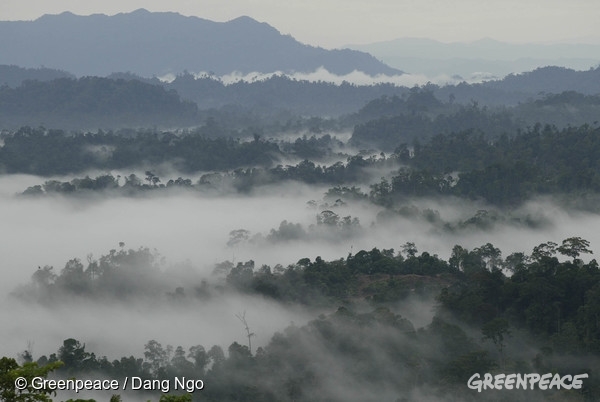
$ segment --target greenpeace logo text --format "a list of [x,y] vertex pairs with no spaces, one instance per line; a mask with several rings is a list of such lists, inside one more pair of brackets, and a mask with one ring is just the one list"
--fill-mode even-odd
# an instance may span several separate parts
[[562,375],[549,373],[541,375],[536,373],[526,374],[499,374],[493,375],[489,373],[485,373],[482,380],[480,373],[475,373],[468,381],[468,387],[479,392],[483,390],[504,390],[521,389],[525,390],[530,389],[550,390],[555,389],[581,389],[583,384],[583,379],[588,378],[588,374],[570,375],[560,376]]

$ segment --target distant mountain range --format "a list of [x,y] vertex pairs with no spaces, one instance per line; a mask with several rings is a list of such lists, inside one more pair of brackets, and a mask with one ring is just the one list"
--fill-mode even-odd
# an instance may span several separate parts
[[[171,82],[139,77],[130,73],[116,73],[106,77],[84,77],[78,79],[66,72],[46,68],[32,69],[0,65],[0,129],[15,128],[25,125],[81,129],[131,127],[186,127],[202,124],[208,116],[217,116],[222,125],[233,129],[264,126],[263,119],[292,124],[300,116],[338,117],[355,114],[343,124],[355,124],[400,112],[394,105],[412,96],[415,89],[387,84],[359,86],[347,83],[340,85],[323,82],[300,81],[284,76],[274,76],[268,79],[250,82],[242,81],[226,85],[218,79],[206,76],[197,78],[190,74],[180,74]],[[431,84],[423,87],[423,91],[438,100],[432,105],[426,103],[425,108],[434,108],[441,103],[451,109],[461,105],[471,108],[475,105],[526,110],[519,104],[529,104],[535,111],[526,113],[527,118],[543,116],[542,121],[558,125],[590,123],[598,120],[598,100],[600,93],[600,69],[577,71],[556,67],[544,67],[525,74],[511,75],[501,80],[477,84],[465,84],[439,86]],[[374,114],[369,112],[373,107],[354,115],[371,101],[383,98]],[[399,99],[391,104],[384,99]]]
[[70,129],[96,129],[100,127],[121,127],[188,126],[199,124],[198,106],[192,102],[183,101],[175,91],[169,91],[159,85],[154,85],[136,80],[117,80],[101,77],[83,77],[78,79],[70,78],[59,78],[51,80],[27,80],[17,87],[0,86],[0,129],[17,128],[25,125],[55,127]]
[[431,78],[442,75],[456,75],[467,81],[504,77],[509,74],[530,71],[540,67],[551,66],[565,67],[577,70],[585,70],[600,65],[600,44],[509,44],[490,39],[484,39],[467,43],[446,43],[424,38],[402,38],[393,40],[363,45],[348,45],[348,48],[368,52],[389,65],[401,68],[410,74],[423,74]]
[[322,67],[333,73],[341,75],[357,70],[372,75],[381,74],[394,75],[403,73],[399,70],[388,66],[367,53],[353,50],[328,50],[310,46],[300,43],[290,36],[282,34],[266,23],[260,23],[248,17],[241,17],[228,22],[215,22],[195,17],[186,17],[176,13],[155,13],[141,9],[136,11],[109,16],[98,14],[87,16],[78,16],[68,12],[57,15],[45,15],[33,21],[0,21],[0,64],[13,65],[32,68],[43,66],[68,71],[79,76],[95,75],[105,76],[115,72],[129,72],[146,77],[189,72],[211,72],[217,75],[223,75],[238,72],[245,74],[253,72],[269,73],[280,71],[285,73],[302,72],[312,72]]
[[398,75],[404,72],[426,75],[433,82],[445,82],[440,77],[449,77],[448,82],[478,82],[491,79],[500,79],[509,74],[530,71],[540,67],[553,66],[584,70],[600,65],[600,44],[510,44],[488,39],[467,43],[446,43],[420,38],[405,38],[363,45],[349,45],[346,49],[328,50],[303,44],[288,35],[283,35],[267,23],[261,23],[248,17],[242,17],[226,22],[216,22],[196,17],[187,17],[176,13],[152,12],[141,10],[109,16],[101,14],[78,16],[68,12],[57,15],[45,15],[33,21],[0,21],[0,64],[33,68],[48,67],[69,72],[78,76],[105,76],[117,72],[128,72],[144,77],[206,72],[221,76],[236,72],[241,74],[282,72],[288,74],[313,72],[321,67],[336,75],[344,75],[356,70],[372,76],[380,74]]
[[61,78],[76,78],[73,74],[63,71],[44,67],[36,68],[25,68],[14,65],[0,65],[0,86],[7,86],[13,88],[20,86],[23,82],[29,80],[42,81],[49,81]]

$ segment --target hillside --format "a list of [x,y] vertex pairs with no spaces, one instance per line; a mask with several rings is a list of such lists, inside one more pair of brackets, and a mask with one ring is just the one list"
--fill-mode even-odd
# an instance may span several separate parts
[[362,45],[348,45],[349,48],[370,53],[391,66],[401,67],[407,73],[421,73],[431,78],[442,75],[457,75],[468,81],[477,81],[491,77],[501,78],[512,73],[519,73],[547,66],[557,66],[579,70],[585,70],[600,65],[600,45],[588,43],[562,43],[550,44],[528,43],[519,44],[502,42],[487,38],[471,42],[460,42],[446,43],[424,38],[400,38],[393,40]]
[[38,81],[26,81],[17,88],[0,87],[0,127],[5,128],[14,128],[22,125],[60,127],[72,129],[110,127],[119,127],[187,125],[193,124],[197,118],[197,106],[190,102],[183,102],[175,91],[168,91],[161,87],[134,80],[127,81],[96,77],[86,77],[81,79],[61,78],[46,82]]
[[[239,130],[247,126],[262,127],[273,126],[274,130],[290,129],[295,116],[317,116],[325,118],[341,118],[338,122],[345,129],[385,117],[394,117],[403,127],[403,138],[410,140],[416,132],[421,137],[468,128],[477,128],[496,135],[506,131],[515,132],[516,128],[531,126],[540,121],[562,127],[597,122],[600,69],[583,71],[549,67],[491,82],[440,87],[431,84],[422,88],[425,92],[389,84],[363,86],[346,83],[340,85],[324,82],[310,82],[277,75],[265,80],[227,84],[214,77],[195,77],[190,74],[180,74],[170,84],[155,79],[145,79],[130,73],[111,74],[109,78],[95,77],[74,78],[66,72],[46,69],[29,69],[0,65],[0,82],[12,84],[0,86],[0,125],[6,129],[15,129],[23,125],[58,127],[76,129],[165,126],[186,126],[201,124],[210,115],[226,128]],[[386,132],[395,133],[398,127],[386,119],[367,125],[377,131],[378,142],[386,136]],[[459,113],[462,104],[467,110],[477,111],[477,105],[491,107],[491,114],[468,116]],[[433,123],[437,114],[454,117]],[[397,144],[393,133],[390,145],[393,150]],[[505,118],[508,114],[512,123],[506,125]],[[500,124],[496,119],[500,115],[504,123]],[[471,126],[473,119],[482,119]],[[381,123],[388,128],[376,128]],[[65,78],[52,79],[63,74]]]
[[186,17],[176,13],[154,13],[141,9],[130,13],[123,13],[112,16],[101,15],[79,16],[66,12],[59,15],[45,15],[34,21],[0,21],[0,37],[11,39],[0,42],[0,64],[14,64],[25,67],[36,67],[41,65],[69,71],[79,76],[88,75],[106,76],[111,73],[128,71],[146,77],[158,76],[169,73],[177,74],[186,70],[193,72],[211,72],[220,75],[236,72],[313,72],[321,66],[336,74],[346,74],[356,70],[371,74],[401,74],[401,72],[382,63],[367,53],[350,50],[327,50],[302,44],[288,35],[283,35],[268,24],[258,22],[248,17],[242,17],[223,23],[211,21],[195,17]]
[[5,85],[12,88],[19,87],[25,80],[49,81],[60,78],[75,78],[73,75],[67,72],[58,70],[41,67],[37,68],[24,68],[14,65],[0,65],[0,86]]

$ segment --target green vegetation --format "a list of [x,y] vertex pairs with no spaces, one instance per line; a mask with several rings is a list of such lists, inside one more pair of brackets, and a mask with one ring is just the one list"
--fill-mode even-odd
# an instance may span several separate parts
[[[197,134],[177,135],[170,133],[138,133],[134,138],[102,133],[70,136],[61,131],[25,129],[4,137],[5,144],[0,150],[0,165],[6,173],[55,174],[82,171],[88,169],[119,169],[171,162],[182,172],[218,171],[203,175],[196,183],[189,178],[162,180],[149,170],[150,178],[142,179],[132,174],[119,183],[119,178],[108,174],[62,182],[52,180],[26,190],[25,194],[60,193],[113,189],[130,195],[138,190],[164,188],[174,186],[201,189],[230,188],[240,191],[248,191],[259,186],[293,180],[311,184],[320,183],[333,185],[330,196],[336,193],[343,199],[367,198],[355,185],[371,182],[369,198],[374,203],[390,207],[401,205],[410,197],[424,197],[451,196],[485,200],[489,204],[501,206],[517,205],[541,195],[569,195],[582,201],[600,193],[600,166],[595,155],[600,154],[600,129],[586,125],[561,129],[551,126],[537,125],[512,137],[504,135],[491,140],[478,131],[465,131],[435,136],[425,143],[401,144],[393,154],[365,157],[358,155],[346,157],[346,164],[340,161],[330,165],[319,165],[307,159],[294,165],[277,164],[279,157],[332,156],[331,146],[337,142],[332,136],[301,138],[292,143],[264,141],[258,136],[252,141],[210,139]],[[391,173],[373,184],[374,168],[393,169]],[[73,158],[59,158],[68,152]],[[355,188],[349,192],[343,189]]]
[[[48,374],[56,370],[62,366],[62,362],[56,361],[45,364],[41,364],[31,361],[31,355],[27,354],[22,365],[18,364],[16,360],[12,358],[4,357],[0,358],[0,400],[7,402],[32,402],[36,401],[45,402],[52,402],[51,395],[55,393],[53,390],[45,386],[40,389],[32,385],[33,378],[46,378]],[[17,390],[14,383],[19,380],[22,388]]]
[[[224,138],[210,139],[202,134],[207,130],[218,130],[209,125],[205,128],[201,128],[193,135],[176,136],[173,132],[139,131],[132,131],[132,135],[99,132],[95,134],[71,135],[61,130],[34,129],[26,127],[11,135],[4,136],[4,145],[0,150],[0,169],[5,173],[27,173],[43,175],[74,173],[92,169],[118,169],[150,164],[156,164],[172,162],[174,166],[185,172],[207,170],[229,169],[244,166],[270,166],[279,151],[276,144],[259,140],[248,142]],[[70,155],[69,159],[62,156]]]
[[[516,252],[505,257],[491,242],[469,250],[456,244],[447,259],[418,249],[411,241],[392,249],[353,250],[352,241],[366,236],[372,228],[425,223],[435,234],[482,233],[499,225],[543,229],[549,220],[543,214],[531,215],[522,205],[545,195],[597,214],[600,195],[600,129],[597,124],[600,96],[575,92],[547,93],[511,106],[458,102],[472,91],[493,95],[503,91],[493,85],[401,88],[386,85],[365,87],[302,82],[279,76],[260,82],[225,85],[216,79],[183,74],[169,84],[127,76],[53,79],[52,71],[29,72],[49,75],[47,80],[0,87],[0,175],[32,174],[43,177],[42,183],[27,188],[20,196],[80,196],[81,200],[115,196],[141,197],[162,192],[186,191],[199,197],[241,193],[243,200],[264,190],[291,183],[323,188],[323,200],[306,203],[316,221],[302,224],[284,220],[265,234],[241,229],[231,231],[227,246],[245,248],[244,253],[265,246],[347,242],[351,250],[347,256],[328,261],[319,256],[307,256],[290,265],[257,266],[253,260],[216,263],[211,277],[187,263],[175,273],[157,252],[146,248],[126,249],[124,243],[98,258],[70,259],[63,267],[39,266],[29,283],[14,289],[11,302],[64,308],[77,302],[121,307],[135,304],[189,309],[210,301],[225,302],[235,297],[257,299],[284,308],[300,308],[314,319],[299,325],[292,323],[254,350],[252,320],[238,314],[248,346],[236,342],[224,347],[236,335],[223,333],[223,345],[164,346],[150,333],[142,356],[128,355],[109,360],[67,333],[56,352],[34,358],[29,350],[19,355],[20,361],[6,357],[0,360],[0,401],[49,401],[54,395],[51,389],[15,391],[16,377],[143,379],[161,381],[182,377],[201,379],[206,387],[195,392],[143,393],[142,398],[167,402],[211,401],[464,400],[556,400],[593,401],[600,392],[600,266],[592,259],[589,241],[577,236],[538,245],[530,253]],[[552,390],[545,393],[521,392],[480,394],[465,387],[473,373],[590,373],[582,390]],[[458,217],[419,203],[423,198],[477,206]],[[432,310],[420,327],[398,313],[413,305]],[[360,222],[346,207],[375,208],[373,222]],[[333,132],[353,132],[348,143],[333,136]],[[516,85],[527,77],[509,77],[505,83]],[[337,118],[326,117],[330,111],[349,113]],[[327,112],[319,102],[334,104]],[[42,123],[64,130],[43,128]]]
[[94,77],[85,77],[80,79],[62,78],[49,81],[26,81],[17,88],[5,86],[0,87],[0,123],[5,128],[29,124],[43,124],[68,128],[141,126],[166,125],[191,126],[198,121],[197,106],[190,102],[183,102],[175,91],[167,92],[164,88],[134,80],[128,81]]
[[[0,83],[0,129],[14,129],[25,125],[55,127],[77,130],[117,129],[136,127],[196,127],[212,116],[222,126],[240,131],[253,127],[268,128],[269,133],[275,134],[297,127],[305,118],[319,120],[328,126],[350,130],[356,125],[354,144],[362,146],[376,146],[391,151],[402,142],[427,139],[434,135],[469,129],[482,130],[490,135],[511,134],[540,122],[560,127],[575,126],[596,121],[599,109],[597,79],[600,69],[579,72],[548,68],[517,76],[509,76],[503,80],[470,85],[465,83],[440,87],[432,84],[410,88],[389,84],[369,85],[337,84],[292,79],[284,76],[276,76],[263,80],[225,84],[219,78],[208,75],[198,77],[186,72],[176,77],[173,82],[165,83],[156,78],[146,79],[130,73],[116,73],[107,78],[97,77],[74,78],[65,72],[47,69],[27,70],[0,65],[0,74],[6,81]],[[318,125],[301,123],[302,128],[319,129]]]
[[[394,398],[408,397],[416,391],[430,395],[451,395],[462,400],[477,400],[481,395],[466,390],[466,381],[473,373],[554,372],[567,374],[590,373],[583,389],[546,391],[552,398],[593,401],[600,384],[596,374],[600,361],[600,327],[596,316],[600,308],[600,268],[595,260],[586,263],[579,258],[590,253],[588,241],[578,237],[564,239],[560,246],[552,242],[539,244],[530,255],[515,253],[503,258],[501,251],[488,243],[471,251],[456,245],[448,262],[426,252],[419,253],[413,243],[405,243],[400,254],[390,250],[362,251],[335,261],[302,259],[286,268],[264,266],[256,270],[253,262],[219,264],[218,271],[226,278],[224,291],[198,277],[196,284],[188,278],[173,294],[168,292],[155,256],[146,249],[113,251],[97,260],[90,260],[86,269],[78,260],[69,261],[57,276],[50,267],[37,270],[26,298],[52,304],[69,295],[82,298],[110,297],[117,300],[132,300],[149,292],[165,295],[164,303],[176,303],[197,298],[222,297],[223,292],[242,292],[274,299],[281,303],[297,303],[335,310],[299,327],[293,325],[274,335],[268,344],[254,351],[234,341],[225,353],[220,346],[165,347],[155,339],[146,343],[143,357],[130,356],[111,361],[87,351],[84,343],[68,338],[54,355],[38,357],[37,363],[26,363],[22,370],[43,368],[43,375],[54,369],[59,376],[84,377],[93,373],[120,380],[126,376],[171,381],[174,377],[201,378],[206,387],[191,394],[193,400],[224,401],[338,400],[344,396],[334,387],[330,387],[330,371],[347,379],[351,392],[363,392],[361,399],[370,401],[371,392],[382,387],[387,395]],[[438,306],[432,322],[418,329],[407,319],[392,312],[396,303],[425,299],[437,294]],[[4,377],[10,379],[21,371],[14,361],[4,358]],[[529,400],[528,392],[510,392],[510,400]],[[3,384],[4,393],[10,391],[12,382]],[[520,349],[524,343],[530,350],[524,355]],[[244,322],[250,339],[251,323]],[[562,262],[557,255],[568,258]]]
[[391,183],[384,179],[372,188],[371,197],[383,205],[394,199],[413,196],[427,196],[450,195],[471,198],[480,198],[495,205],[515,205],[539,195],[553,195],[572,194],[578,196],[598,193],[600,186],[599,166],[595,157],[600,150],[600,129],[585,125],[575,128],[558,129],[554,127],[537,125],[531,129],[513,137],[503,136],[493,140],[488,139],[481,133],[471,131],[435,136],[426,144],[415,144],[411,153],[406,143],[397,148],[394,155],[408,166],[402,168],[391,179]]

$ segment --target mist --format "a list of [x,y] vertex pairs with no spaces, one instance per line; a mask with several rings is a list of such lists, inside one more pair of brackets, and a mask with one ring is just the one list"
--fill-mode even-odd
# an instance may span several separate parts
[[[530,252],[534,246],[547,241],[558,241],[571,236],[580,236],[590,241],[592,250],[596,252],[600,239],[597,229],[600,219],[596,214],[568,210],[548,198],[533,200],[510,212],[510,217],[529,217],[540,222],[540,227],[528,227],[511,219],[499,220],[488,230],[468,226],[449,232],[423,219],[398,215],[393,219],[377,219],[383,208],[366,202],[347,200],[338,205],[332,200],[323,198],[329,186],[310,186],[299,183],[261,187],[248,194],[227,194],[219,197],[196,192],[165,192],[133,197],[115,197],[99,194],[89,197],[48,196],[39,198],[17,197],[27,186],[40,183],[48,179],[34,176],[7,175],[0,178],[0,218],[3,223],[2,239],[3,269],[7,279],[1,284],[4,293],[27,280],[38,266],[51,265],[59,268],[70,258],[85,260],[87,255],[99,256],[123,242],[127,248],[147,247],[156,250],[172,264],[189,261],[204,274],[209,274],[216,263],[227,260],[235,262],[253,259],[257,265],[291,264],[304,257],[329,259],[344,258],[350,251],[369,250],[374,247],[399,249],[407,241],[415,243],[419,250],[447,257],[455,243],[471,249],[490,241],[506,255],[516,251]],[[444,222],[456,222],[474,216],[478,210],[495,210],[486,204],[450,198],[438,199],[421,198],[407,201],[405,205],[437,211]],[[231,231],[241,229],[249,231],[251,237],[256,235],[267,236],[271,230],[277,230],[282,221],[301,225],[307,235],[292,242],[244,241],[232,247],[227,245]],[[360,229],[346,236],[321,228],[316,232],[317,215],[324,210],[331,210],[341,217],[350,216],[359,220]]]
[[85,343],[87,352],[93,352],[98,356],[107,356],[110,361],[126,356],[143,356],[144,346],[151,339],[166,345],[189,347],[195,345],[202,345],[208,349],[215,344],[225,349],[233,342],[247,344],[244,328],[236,316],[245,312],[247,320],[256,335],[253,339],[253,347],[264,346],[275,332],[293,323],[303,325],[313,317],[314,312],[278,304],[259,297],[229,293],[225,296],[182,304],[166,303],[162,294],[152,303],[133,302],[125,304],[77,298],[50,306],[28,303],[12,299],[3,300],[0,318],[6,323],[12,323],[4,327],[1,352],[5,356],[13,356],[27,349],[30,342],[34,358],[55,353],[65,339],[73,338]]
[[[314,82],[326,82],[338,85],[346,83],[361,85],[393,84],[397,86],[411,87],[424,85],[428,83],[433,83],[439,85],[444,85],[457,84],[465,80],[464,79],[450,74],[439,74],[432,76],[414,72],[407,72],[403,74],[395,75],[377,74],[373,76],[357,70],[347,74],[337,74],[330,72],[322,66],[315,71],[308,73],[297,72],[295,73],[286,73],[279,71],[268,73],[255,72],[243,74],[238,72],[234,72],[218,77],[220,81],[227,85],[242,81],[249,82],[253,82],[266,80],[274,76],[286,76],[295,80]],[[177,77],[173,74],[168,74],[157,78],[164,82],[172,82]],[[469,83],[482,82],[485,76],[472,76]],[[198,72],[193,75],[197,78],[209,76],[208,72]]]
[[[539,228],[528,228],[510,221],[501,221],[488,230],[468,228],[447,232],[425,220],[402,216],[378,222],[378,215],[382,209],[366,202],[348,201],[338,205],[331,200],[324,200],[326,187],[309,187],[298,183],[261,188],[248,195],[229,194],[221,197],[207,196],[194,192],[154,194],[142,197],[112,197],[99,195],[91,199],[59,196],[36,198],[15,197],[15,193],[44,179],[33,176],[7,176],[0,177],[0,220],[4,223],[0,241],[3,258],[2,271],[4,280],[0,287],[3,299],[0,315],[6,325],[1,338],[2,353],[9,355],[25,348],[27,340],[34,342],[36,354],[52,353],[64,338],[74,337],[86,343],[89,349],[115,357],[140,352],[144,343],[153,338],[168,344],[228,345],[232,341],[244,342],[243,328],[234,315],[246,311],[259,345],[267,342],[271,334],[286,327],[291,322],[302,323],[315,316],[313,311],[282,306],[262,298],[236,294],[217,297],[207,302],[175,307],[158,303],[138,302],[116,308],[112,303],[72,300],[53,307],[24,303],[6,296],[22,285],[27,284],[38,267],[51,265],[57,274],[68,260],[99,257],[123,242],[126,248],[148,247],[164,258],[162,269],[176,276],[178,263],[190,267],[195,277],[213,280],[214,265],[224,261],[235,263],[253,260],[256,267],[294,264],[302,258],[334,260],[362,250],[393,248],[397,251],[407,242],[413,242],[419,250],[447,258],[456,243],[470,250],[489,242],[502,250],[503,256],[520,251],[529,253],[535,245],[548,241],[558,241],[571,236],[580,236],[590,241],[592,250],[596,251],[600,240],[597,230],[600,220],[597,215],[569,212],[547,199],[530,202],[511,214],[535,217],[545,223]],[[486,205],[456,200],[414,199],[421,209],[429,208],[438,211],[440,218],[451,222],[468,218]],[[358,219],[358,226],[349,233],[317,224],[317,215],[324,210],[330,210],[341,217],[348,216]],[[427,308],[409,308],[403,305],[403,311],[419,326],[427,325],[432,316],[430,301]],[[302,229],[296,238],[269,239],[269,232],[279,230],[283,221],[297,225]],[[248,230],[248,239],[228,245],[232,230]],[[107,329],[99,335],[97,325]],[[178,278],[172,278],[174,290]]]
[[[223,25],[170,13],[155,14],[143,9],[111,17],[89,16],[90,30],[68,22],[85,20],[68,12],[17,26],[31,41],[6,52],[33,54],[66,71],[5,66],[0,135],[0,353],[0,398],[14,390],[36,393],[30,375],[59,379],[143,379],[154,384],[192,378],[207,385],[200,391],[156,388],[143,391],[115,389],[126,401],[369,401],[582,400],[600,394],[600,270],[594,256],[600,251],[600,183],[597,70],[577,71],[551,66],[499,79],[510,64],[464,56],[432,67],[407,59],[395,69],[364,52],[307,47],[266,24],[243,16]],[[565,377],[591,372],[583,389],[549,389],[544,392],[478,392],[466,382],[473,374],[558,373]],[[48,395],[59,400],[121,400],[107,390]],[[78,37],[87,67],[71,65],[81,77],[68,74],[69,41]],[[133,56],[127,49],[150,50],[146,58],[104,57],[110,53]],[[55,48],[65,54],[53,63],[54,52],[30,51]],[[57,35],[38,35],[40,22]],[[172,33],[168,44],[156,26]],[[473,44],[488,50],[493,40]]]
[[[9,357],[30,348],[34,358],[55,353],[65,339],[74,338],[84,343],[87,351],[111,360],[126,356],[143,356],[145,344],[152,339],[166,345],[189,347],[200,344],[207,349],[216,344],[225,350],[233,341],[245,346],[248,342],[243,325],[236,316],[244,313],[253,334],[252,348],[272,346],[274,334],[282,332],[298,341],[302,352],[320,358],[313,363],[320,380],[318,390],[325,390],[329,397],[338,400],[378,400],[398,396],[398,386],[386,380],[378,386],[366,380],[358,384],[349,384],[345,367],[352,363],[326,341],[309,330],[317,316],[331,316],[333,308],[287,304],[262,296],[245,294],[224,286],[225,277],[214,268],[225,261],[232,266],[252,260],[256,268],[266,265],[287,267],[304,258],[330,261],[342,259],[361,250],[394,249],[397,254],[408,241],[414,243],[418,250],[447,259],[456,244],[472,250],[489,242],[500,249],[504,258],[514,252],[530,253],[537,244],[578,236],[588,239],[594,252],[600,242],[598,215],[568,210],[550,198],[535,199],[517,208],[502,210],[480,202],[451,198],[407,198],[391,211],[364,200],[327,197],[328,187],[289,182],[277,185],[260,186],[244,194],[226,192],[222,194],[165,189],[132,196],[116,196],[109,192],[95,192],[86,196],[49,195],[41,197],[18,196],[27,186],[41,183],[48,178],[22,175],[5,175],[0,178],[0,203],[2,270],[0,320],[5,323],[1,332],[0,353]],[[102,297],[61,296],[47,303],[37,301],[27,291],[32,285],[32,276],[40,267],[51,266],[57,275],[69,260],[91,261],[118,249],[138,250],[146,247],[155,255],[159,270],[153,280],[159,284],[151,297],[133,292],[121,300]],[[394,338],[393,333],[381,328],[375,330],[361,329],[352,342],[370,338],[371,343],[361,346],[380,367],[387,361],[386,350],[371,340],[391,343],[401,350],[417,347],[425,356],[443,355],[442,346],[428,345],[426,336],[415,347],[413,338]],[[405,298],[388,306],[392,313],[408,320],[414,328],[426,331],[439,308],[434,293]],[[416,386],[407,396],[419,400],[445,401],[443,395]],[[483,210],[493,217],[489,225],[464,224]],[[208,284],[209,297],[191,297],[203,280]],[[411,372],[396,368],[392,374],[410,384]],[[367,303],[354,302],[353,309],[365,315],[371,310]],[[334,224],[324,223],[323,213],[337,217]],[[184,292],[187,298],[178,300],[172,296]],[[513,343],[529,344],[519,336]],[[235,239],[235,231],[243,231],[245,235]],[[472,329],[472,337],[477,338],[478,329]],[[293,328],[303,328],[295,336]]]

